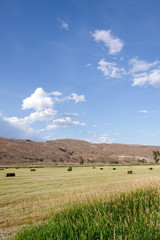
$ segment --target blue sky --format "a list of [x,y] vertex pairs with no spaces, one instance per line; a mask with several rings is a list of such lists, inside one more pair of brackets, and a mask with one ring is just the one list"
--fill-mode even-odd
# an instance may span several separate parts
[[57,1],[45,0],[0,0],[0,29],[1,33],[0,44],[0,136],[12,138],[28,138],[32,140],[41,141],[64,138],[82,139],[97,143],[116,143],[139,144],[160,145],[160,109],[159,105],[160,99],[160,33],[159,29],[160,17],[160,0],[99,0],[61,0]]

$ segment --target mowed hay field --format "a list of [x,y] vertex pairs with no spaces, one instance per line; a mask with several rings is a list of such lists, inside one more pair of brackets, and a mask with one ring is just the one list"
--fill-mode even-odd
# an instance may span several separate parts
[[[160,165],[146,166],[140,166],[114,166],[117,170],[113,170],[113,166],[105,166],[98,167],[97,165],[95,169],[91,167],[73,167],[71,171],[67,171],[67,167],[40,168],[36,168],[36,171],[30,171],[30,168],[10,168],[0,171],[0,238],[5,238],[10,232],[12,233],[17,230],[21,226],[46,220],[49,215],[53,212],[58,212],[78,203],[83,203],[91,199],[110,198],[111,195],[118,194],[122,192],[128,192],[132,190],[145,187],[151,184],[154,185],[158,185],[160,181]],[[16,176],[14,177],[6,177],[6,173],[10,172],[14,172]],[[128,170],[133,170],[133,174],[127,174]],[[148,169],[152,166],[153,170]],[[103,167],[103,171],[99,169]]]

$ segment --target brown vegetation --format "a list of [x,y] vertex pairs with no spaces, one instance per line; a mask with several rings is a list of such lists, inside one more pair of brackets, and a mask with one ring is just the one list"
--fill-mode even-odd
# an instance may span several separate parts
[[160,151],[160,146],[154,146],[118,144],[92,144],[86,141],[69,139],[56,140],[52,141],[42,142],[35,142],[27,140],[11,139],[4,138],[0,137],[0,166],[13,165],[25,165],[29,166],[44,165],[74,165],[113,164],[133,164],[142,163],[141,159],[145,159],[144,163],[154,163],[153,155],[153,151]]

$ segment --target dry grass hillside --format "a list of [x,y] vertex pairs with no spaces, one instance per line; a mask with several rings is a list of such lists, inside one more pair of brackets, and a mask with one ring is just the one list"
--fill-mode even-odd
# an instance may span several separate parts
[[39,165],[64,165],[95,164],[120,164],[139,163],[138,159],[144,159],[148,163],[154,163],[153,155],[153,151],[160,151],[160,146],[152,146],[117,144],[92,144],[88,142],[80,140],[66,139],[56,140],[44,142],[34,142],[29,140],[9,139],[0,137],[0,165]]

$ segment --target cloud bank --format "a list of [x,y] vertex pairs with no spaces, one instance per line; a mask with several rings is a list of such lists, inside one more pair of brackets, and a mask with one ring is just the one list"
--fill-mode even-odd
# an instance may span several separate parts
[[160,87],[160,63],[159,61],[155,61],[151,63],[149,63],[143,60],[139,60],[136,56],[135,58],[130,59],[129,63],[128,61],[127,69],[126,69],[115,62],[109,62],[104,59],[104,58],[99,60],[98,64],[97,69],[101,71],[106,79],[122,78],[126,77],[132,81],[132,86],[147,86]]
[[[58,128],[76,126],[82,126],[80,127],[86,126],[86,123],[82,123],[79,121],[72,120],[77,117],[80,116],[76,113],[58,113],[58,111],[54,108],[56,107],[56,103],[63,103],[67,101],[71,101],[74,103],[84,102],[85,100],[85,96],[83,95],[79,95],[76,93],[72,93],[68,96],[63,96],[63,94],[59,92],[55,91],[48,93],[41,88],[37,88],[31,95],[23,100],[22,105],[22,110],[29,110],[29,109],[33,111],[28,115],[22,118],[16,117],[18,116],[7,117],[3,117],[3,122],[8,125],[14,129],[18,129],[22,132],[27,132],[27,131],[38,133]],[[40,128],[36,129],[32,126],[35,122],[38,123],[42,123],[46,126],[44,128]]]

